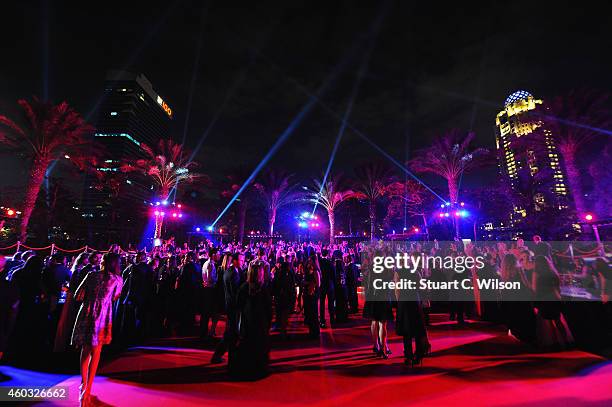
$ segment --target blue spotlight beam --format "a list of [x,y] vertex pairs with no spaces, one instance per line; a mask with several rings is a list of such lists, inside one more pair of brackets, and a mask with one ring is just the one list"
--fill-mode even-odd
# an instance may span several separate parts
[[[250,184],[282,145],[288,138],[317,103],[321,104],[320,98],[333,82],[348,63],[352,55],[362,41],[356,41],[350,49],[344,55],[339,64],[336,65],[331,73],[316,93],[308,92],[307,95],[309,99],[297,115],[279,137],[254,170],[214,221],[211,226],[215,226],[232,205]],[[250,48],[256,56],[263,56],[259,50]],[[371,32],[376,26],[377,21],[375,21],[372,26],[369,32]],[[278,70],[282,72],[278,67]]]
[[356,81],[353,86],[343,118],[325,171],[322,183],[311,213],[314,214],[319,203],[318,196],[320,195],[324,188],[330,172],[338,149],[346,128],[346,124],[352,112],[353,105],[364,77],[367,72],[372,52],[375,46],[381,25],[388,10],[388,2],[380,13],[374,24],[372,36],[367,50],[360,65]]
[[[290,77],[285,74],[287,77],[297,88],[310,97],[314,97],[321,108],[340,121],[346,124],[346,127],[353,131],[357,135],[365,141],[372,147],[399,168],[407,175],[419,183],[435,196],[443,202],[446,203],[447,201],[439,195],[403,165],[374,142],[368,137],[346,120],[339,114],[331,108],[304,86],[295,79]],[[274,65],[278,70],[279,68]]]
[[223,216],[240,195],[255,178],[273,156],[280,147],[285,142],[316,103],[315,98],[311,98],[277,140],[255,169],[228,203],[212,224],[213,227]]
[[203,40],[203,34],[207,15],[208,7],[208,2],[207,5],[202,8],[201,20],[200,25],[200,31],[196,45],[196,53],[189,87],[189,91],[186,114],[184,123],[183,128],[183,132],[181,144],[184,145],[186,140],[186,137],[189,125],[193,97],[199,66],[201,51]]

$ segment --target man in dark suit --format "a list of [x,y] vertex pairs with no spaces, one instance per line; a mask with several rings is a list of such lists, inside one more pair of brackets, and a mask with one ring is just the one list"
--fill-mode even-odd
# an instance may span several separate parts
[[136,256],[135,263],[127,267],[123,272],[124,288],[123,304],[133,309],[135,335],[138,342],[141,342],[149,332],[152,325],[153,312],[152,301],[154,295],[155,285],[155,275],[153,269],[146,261],[146,252],[139,252]]
[[325,301],[327,297],[327,303],[329,314],[330,322],[332,325],[335,321],[335,284],[336,280],[334,267],[329,257],[329,251],[326,249],[322,249],[319,261],[321,276],[321,291],[319,308],[320,314],[320,324],[321,328],[326,328],[325,309]]

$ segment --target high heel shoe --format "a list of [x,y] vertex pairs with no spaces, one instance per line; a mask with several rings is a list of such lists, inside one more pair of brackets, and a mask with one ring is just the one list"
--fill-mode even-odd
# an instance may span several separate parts
[[381,349],[378,353],[377,356],[382,358],[383,359],[387,359],[389,358],[387,353]]
[[388,346],[385,348],[385,352],[387,355],[391,355],[392,353],[392,352]]
[[424,357],[415,355],[412,360],[411,366],[413,367],[418,366],[422,366],[422,362],[423,358]]
[[378,355],[380,352],[380,348],[377,346],[373,346],[373,349],[372,350],[374,354]]

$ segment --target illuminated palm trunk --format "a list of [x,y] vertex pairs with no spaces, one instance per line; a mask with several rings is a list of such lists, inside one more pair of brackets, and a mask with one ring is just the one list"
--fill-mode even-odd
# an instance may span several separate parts
[[270,208],[269,227],[269,235],[272,236],[274,232],[274,227],[276,216],[276,208]]
[[458,202],[458,198],[459,192],[457,178],[455,177],[449,177],[448,179],[447,177],[447,182],[449,193],[449,197],[451,204],[457,203]]
[[245,225],[246,221],[246,216],[247,208],[248,204],[244,198],[240,203],[239,208],[239,223],[238,232],[239,242],[242,243],[244,238]]
[[[161,210],[155,215],[155,226],[154,239],[161,239],[162,233],[163,224],[165,216],[165,210]],[[168,199],[169,193],[169,187],[162,187],[161,192],[161,198],[164,202]]]
[[375,238],[376,220],[376,208],[375,203],[374,201],[370,201],[369,208],[370,229],[370,238],[372,242]]
[[25,242],[27,238],[27,230],[31,216],[36,204],[37,198],[41,188],[49,164],[49,160],[36,158],[33,163],[29,176],[23,205],[19,236],[21,242]]
[[330,237],[330,244],[334,244],[335,240],[335,215],[333,210],[328,210],[329,229]]

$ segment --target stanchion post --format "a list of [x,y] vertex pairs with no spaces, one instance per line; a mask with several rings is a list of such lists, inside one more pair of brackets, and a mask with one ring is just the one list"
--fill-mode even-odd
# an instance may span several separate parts
[[49,254],[53,255],[55,254],[55,250],[56,248],[54,243],[52,243],[51,246],[51,253]]
[[21,242],[19,241],[17,241],[16,252],[19,252],[20,250]]

